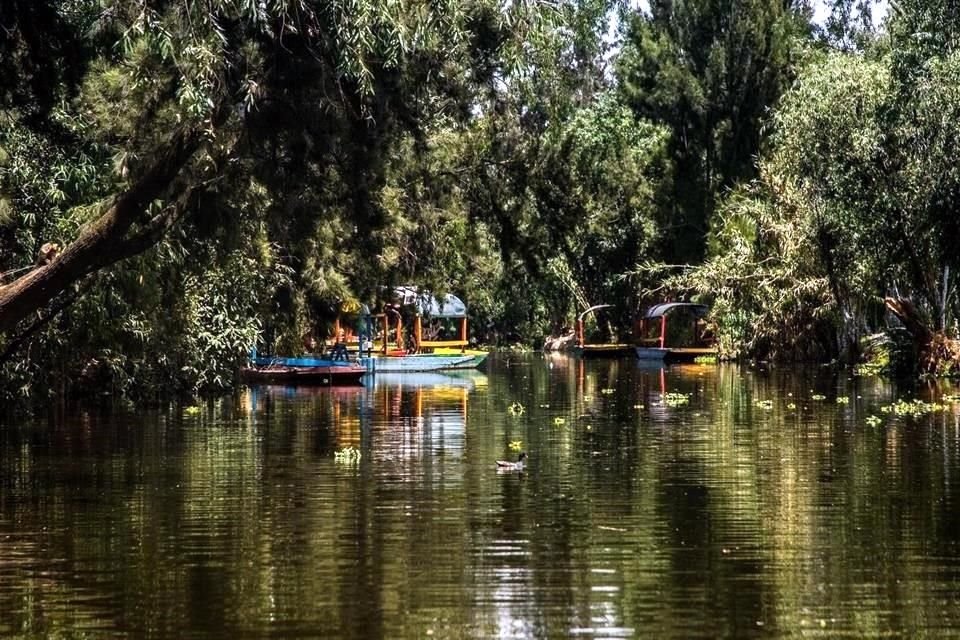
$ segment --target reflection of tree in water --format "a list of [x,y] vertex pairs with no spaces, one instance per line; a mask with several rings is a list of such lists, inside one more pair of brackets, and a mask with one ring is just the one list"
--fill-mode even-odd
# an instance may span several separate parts
[[[76,416],[72,425],[0,431],[0,606],[8,614],[0,623],[42,638],[87,622],[108,626],[120,618],[127,632],[269,633],[278,619],[290,633],[328,637],[402,637],[444,620],[435,637],[489,637],[511,629],[538,637],[569,637],[573,628],[630,629],[635,637],[786,635],[803,628],[863,637],[922,635],[931,627],[954,628],[960,614],[941,605],[957,576],[954,484],[960,449],[954,413],[910,420],[890,417],[880,428],[864,428],[864,419],[892,389],[836,376],[718,366],[644,370],[634,362],[561,362],[519,358],[468,388],[397,384],[349,391],[268,389],[242,407],[100,420]],[[514,439],[522,439],[533,460],[526,475],[497,474],[491,465]],[[360,465],[335,465],[331,452],[357,440],[365,452]],[[688,406],[651,408],[663,390],[691,394]],[[520,400],[527,409],[521,416],[507,415],[506,406]]]

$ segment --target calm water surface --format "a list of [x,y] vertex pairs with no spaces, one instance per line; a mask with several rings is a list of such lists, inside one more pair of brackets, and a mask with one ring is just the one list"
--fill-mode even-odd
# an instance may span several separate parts
[[[460,375],[382,376],[366,389],[258,388],[194,411],[81,413],[45,423],[9,423],[0,430],[0,637],[263,638],[715,638],[960,637],[960,407],[921,418],[901,418],[879,410],[897,397],[937,397],[953,388],[907,390],[820,370],[695,366],[649,369],[632,360],[589,361],[533,355],[496,358],[485,371]],[[497,472],[493,461],[510,456],[517,440],[531,456],[524,474]],[[333,453],[350,445],[363,451],[359,463],[336,461]],[[683,393],[687,403],[661,400],[661,393]]]

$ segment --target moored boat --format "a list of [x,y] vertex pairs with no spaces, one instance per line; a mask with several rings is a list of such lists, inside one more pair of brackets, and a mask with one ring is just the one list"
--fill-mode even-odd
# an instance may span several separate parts
[[241,370],[241,379],[246,382],[269,383],[305,384],[328,386],[341,385],[362,385],[362,377],[368,373],[367,367],[355,362],[304,356],[306,357],[253,357],[249,366]]
[[612,306],[607,304],[593,306],[587,309],[578,316],[575,329],[576,341],[571,351],[578,356],[587,358],[591,357],[598,358],[606,357],[610,358],[633,355],[634,345],[626,343],[587,343],[585,335],[585,320],[588,315]]
[[[246,378],[268,379],[315,379],[322,383],[331,379],[348,378],[358,371],[365,374],[422,372],[473,369],[481,365],[489,354],[485,351],[468,348],[466,305],[452,293],[438,298],[412,287],[396,287],[392,293],[396,302],[385,304],[382,313],[372,313],[368,306],[360,304],[342,305],[333,328],[333,335],[319,342],[319,347],[328,353],[328,357],[305,356],[289,358],[255,358],[251,367],[243,371]],[[312,337],[304,343],[309,349],[318,346]],[[404,317],[409,321],[405,332]],[[350,364],[354,369],[344,369]]]
[[583,358],[612,358],[631,355],[635,349],[634,345],[623,343],[605,343],[603,344],[592,344],[576,346],[572,349],[572,353]]
[[393,355],[373,355],[369,357],[360,357],[360,363],[371,373],[388,373],[421,372],[466,369],[473,369],[479,366],[487,356],[487,352],[480,352],[475,354],[469,353],[453,354],[449,355],[430,353],[425,354]]
[[[359,323],[366,326],[367,335],[374,336],[369,349],[360,353],[358,360],[371,373],[394,373],[473,369],[481,365],[488,355],[486,351],[469,349],[467,308],[461,299],[451,293],[437,297],[414,287],[402,286],[393,290],[395,302],[384,307],[383,313],[367,316]],[[404,330],[404,314],[409,318],[408,332]],[[353,345],[347,338],[348,348]]]
[[639,321],[637,345],[635,349],[637,357],[642,360],[668,362],[692,362],[700,358],[716,358],[718,351],[705,319],[710,309],[702,304],[673,302],[656,305],[648,309]]

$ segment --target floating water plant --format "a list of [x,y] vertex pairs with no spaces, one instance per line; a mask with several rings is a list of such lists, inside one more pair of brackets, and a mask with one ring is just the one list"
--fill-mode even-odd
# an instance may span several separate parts
[[795,403],[791,402],[787,404],[787,408],[790,410],[794,410],[798,407],[797,406]]
[[514,402],[508,407],[508,411],[511,415],[516,416],[522,415],[525,410],[524,406],[518,402]]
[[201,408],[196,405],[191,405],[193,406],[188,406],[184,409],[184,413],[189,416],[193,416],[197,415],[201,412]]
[[519,452],[523,449],[523,445],[522,441],[518,440],[514,440],[509,443],[509,448],[513,451]]
[[948,406],[944,404],[934,403],[928,403],[918,399],[909,402],[901,400],[889,405],[884,405],[879,410],[884,413],[893,413],[899,416],[919,417],[930,413],[947,410]]
[[768,410],[773,408],[773,404],[772,400],[755,400],[753,404],[759,408],[768,409]]
[[543,409],[547,409],[551,407],[550,406],[549,404],[540,404],[539,407]]
[[837,404],[842,404],[844,405],[849,404],[849,397],[843,396],[839,396],[835,399]]
[[601,390],[601,393],[605,395],[610,395],[614,393],[616,389],[610,388],[605,388]]
[[635,404],[633,407],[634,409],[641,410],[645,408],[646,407],[642,404]]
[[694,364],[717,364],[718,360],[716,356],[706,355],[701,356],[697,356],[694,360]]
[[879,417],[872,415],[866,418],[866,424],[871,427],[875,427],[880,425],[882,421]]
[[881,375],[890,368],[890,352],[888,347],[881,347],[879,351],[873,354],[872,358],[868,362],[860,363],[854,366],[853,371],[854,376],[859,377],[864,377]]
[[812,400],[817,401],[821,401],[826,399],[826,396],[821,394],[816,394],[812,395]]
[[352,447],[347,447],[337,451],[334,454],[335,462],[346,463],[357,463],[361,458],[361,453],[359,449]]
[[671,392],[666,394],[661,394],[661,399],[664,404],[671,407],[677,407],[687,405],[689,402],[690,394]]
[[593,396],[591,395],[585,395],[582,399],[586,402],[592,402],[593,398]]
[[560,426],[565,424],[565,419],[561,417],[557,416],[559,417],[555,417],[554,422],[555,425]]

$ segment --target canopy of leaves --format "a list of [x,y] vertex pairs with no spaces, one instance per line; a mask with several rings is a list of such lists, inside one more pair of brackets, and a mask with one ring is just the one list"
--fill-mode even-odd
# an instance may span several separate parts
[[[194,390],[229,387],[248,348],[260,340],[289,353],[301,349],[305,334],[322,334],[344,301],[378,304],[393,284],[413,284],[463,295],[473,310],[476,337],[486,342],[534,340],[596,303],[616,305],[605,317],[604,338],[623,338],[646,292],[693,291],[713,300],[723,342],[730,351],[813,358],[833,357],[885,322],[879,300],[890,292],[912,297],[934,327],[950,328],[960,313],[955,293],[960,175],[953,155],[960,112],[959,19],[951,2],[893,2],[885,38],[872,33],[871,2],[836,0],[823,31],[811,26],[808,3],[783,0],[650,2],[649,10],[633,10],[608,0],[500,3],[489,0],[418,2],[292,0],[287,2],[126,0],[4,1],[0,97],[0,313],[8,387],[52,389],[64,381],[131,394],[150,389]],[[35,264],[39,247],[54,241],[65,249],[53,266]],[[664,284],[653,265],[695,265]],[[623,24],[620,42],[610,39],[613,15]],[[22,289],[30,304],[9,303]],[[40,276],[62,274],[48,287]]]
[[[934,328],[946,328],[959,317],[954,282],[960,264],[953,243],[959,232],[956,214],[960,181],[953,155],[953,142],[958,136],[960,57],[953,53],[926,59],[922,73],[909,75],[915,91],[906,97],[897,75],[894,55],[873,62],[852,54],[835,53],[806,69],[777,112],[771,149],[762,162],[761,178],[756,187],[731,200],[720,217],[711,260],[691,275],[699,291],[716,291],[726,313],[743,313],[749,332],[733,337],[749,349],[763,343],[788,350],[791,344],[816,344],[819,335],[822,355],[836,354],[851,348],[862,334],[883,326],[882,299],[887,294],[912,298]],[[835,335],[832,345],[822,337]]]
[[798,39],[805,28],[801,3],[797,8],[782,0],[685,0],[673,2],[650,2],[650,13],[638,12],[630,19],[623,54],[618,58],[617,71],[623,96],[638,116],[666,125],[672,133],[671,148],[681,180],[675,181],[673,223],[678,230],[673,234],[668,259],[675,262],[702,258],[707,228],[717,199],[730,187],[755,175],[754,162],[760,147],[763,124],[770,108],[790,83],[799,54]]

